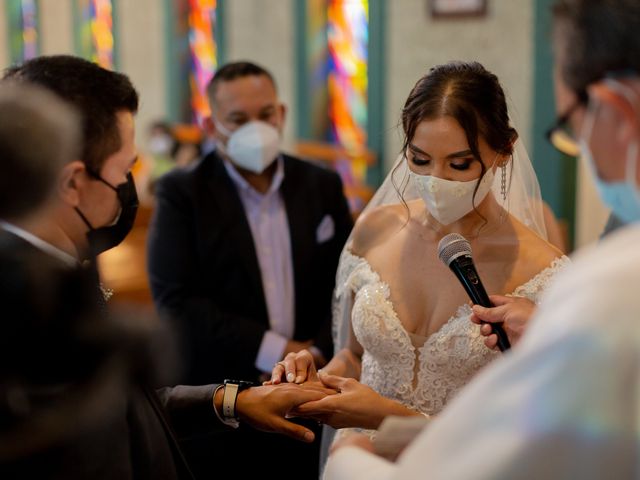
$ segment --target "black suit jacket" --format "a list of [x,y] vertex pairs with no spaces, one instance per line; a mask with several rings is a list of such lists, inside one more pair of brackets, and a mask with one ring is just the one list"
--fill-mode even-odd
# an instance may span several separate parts
[[215,430],[228,429],[217,420],[212,409],[212,395],[215,385],[167,388],[156,391],[149,386],[149,358],[139,353],[145,351],[147,338],[111,321],[98,306],[95,271],[71,267],[39,250],[19,237],[0,229],[0,383],[0,478],[95,478],[137,478],[160,479],[193,478],[176,441]]
[[[219,156],[214,151],[192,167],[172,171],[159,181],[156,189],[157,203],[148,242],[148,261],[151,286],[156,305],[162,311],[167,311],[176,322],[181,335],[188,364],[185,381],[196,384],[222,380],[230,376],[254,380],[259,373],[254,365],[263,336],[270,326],[255,247],[246,215],[238,193]],[[313,340],[328,359],[332,357],[331,330],[331,300],[339,255],[353,225],[339,176],[334,172],[283,154],[284,162],[284,178],[281,189],[289,224],[293,262],[295,298],[295,322],[294,339],[301,341]],[[334,221],[334,235],[326,241],[318,241],[317,234],[318,227],[327,215]]]

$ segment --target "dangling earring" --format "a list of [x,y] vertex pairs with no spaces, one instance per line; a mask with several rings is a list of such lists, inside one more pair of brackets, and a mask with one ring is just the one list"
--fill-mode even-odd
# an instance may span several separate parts
[[501,195],[504,203],[505,201],[506,203],[506,162],[501,165]]

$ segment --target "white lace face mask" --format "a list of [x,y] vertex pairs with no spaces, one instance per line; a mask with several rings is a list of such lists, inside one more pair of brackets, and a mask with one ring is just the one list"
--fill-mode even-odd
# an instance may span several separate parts
[[474,209],[474,199],[476,207],[482,202],[491,189],[494,178],[493,164],[487,170],[482,178],[474,197],[474,191],[479,179],[464,182],[448,180],[433,176],[416,174],[409,169],[409,174],[416,187],[418,193],[422,198],[430,214],[441,224],[446,226],[462,218]]
[[225,128],[218,122],[214,120],[221,133],[229,138],[225,149],[227,154],[236,165],[242,168],[258,174],[262,173],[276,158],[280,149],[280,136],[278,130],[270,124],[262,121],[252,121],[248,122],[232,132]]

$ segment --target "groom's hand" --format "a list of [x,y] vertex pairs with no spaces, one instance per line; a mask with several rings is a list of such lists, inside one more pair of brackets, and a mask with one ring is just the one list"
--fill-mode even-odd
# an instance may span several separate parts
[[380,395],[368,386],[361,383],[354,379],[341,377],[327,374],[321,371],[319,375],[320,380],[324,386],[333,389],[339,393],[335,395],[329,395],[319,400],[303,404],[294,409],[292,413],[317,420],[336,428],[355,427],[371,429],[377,429],[384,418],[388,415],[410,415],[415,413],[399,403]]
[[330,389],[316,385],[305,388],[294,384],[284,384],[276,386],[266,386],[254,387],[244,390],[238,394],[236,406],[236,410],[241,420],[261,431],[280,433],[304,442],[312,442],[315,437],[314,433],[303,426],[296,424],[285,419],[291,410],[306,402],[317,401],[334,392]]

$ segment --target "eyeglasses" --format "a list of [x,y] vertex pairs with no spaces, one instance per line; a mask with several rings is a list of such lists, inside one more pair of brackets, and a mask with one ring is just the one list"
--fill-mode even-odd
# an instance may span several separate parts
[[[589,102],[589,96],[587,92],[587,85],[581,90],[577,92],[577,98],[571,107],[562,115],[558,118],[552,127],[547,130],[546,135],[548,141],[559,151],[567,155],[577,157],[580,153],[579,141],[576,137],[576,133],[571,130],[569,123],[570,118],[579,107],[587,106]],[[600,79],[607,79],[616,80],[634,77],[638,77],[638,73],[632,69],[622,69],[620,70],[606,72]],[[594,79],[589,85],[599,80]]]
[[564,154],[575,157],[579,156],[580,152],[579,142],[569,124],[570,119],[577,109],[588,104],[588,95],[584,89],[583,91],[579,92],[575,101],[567,111],[558,118],[552,127],[547,130],[546,135],[547,140],[558,150]]

